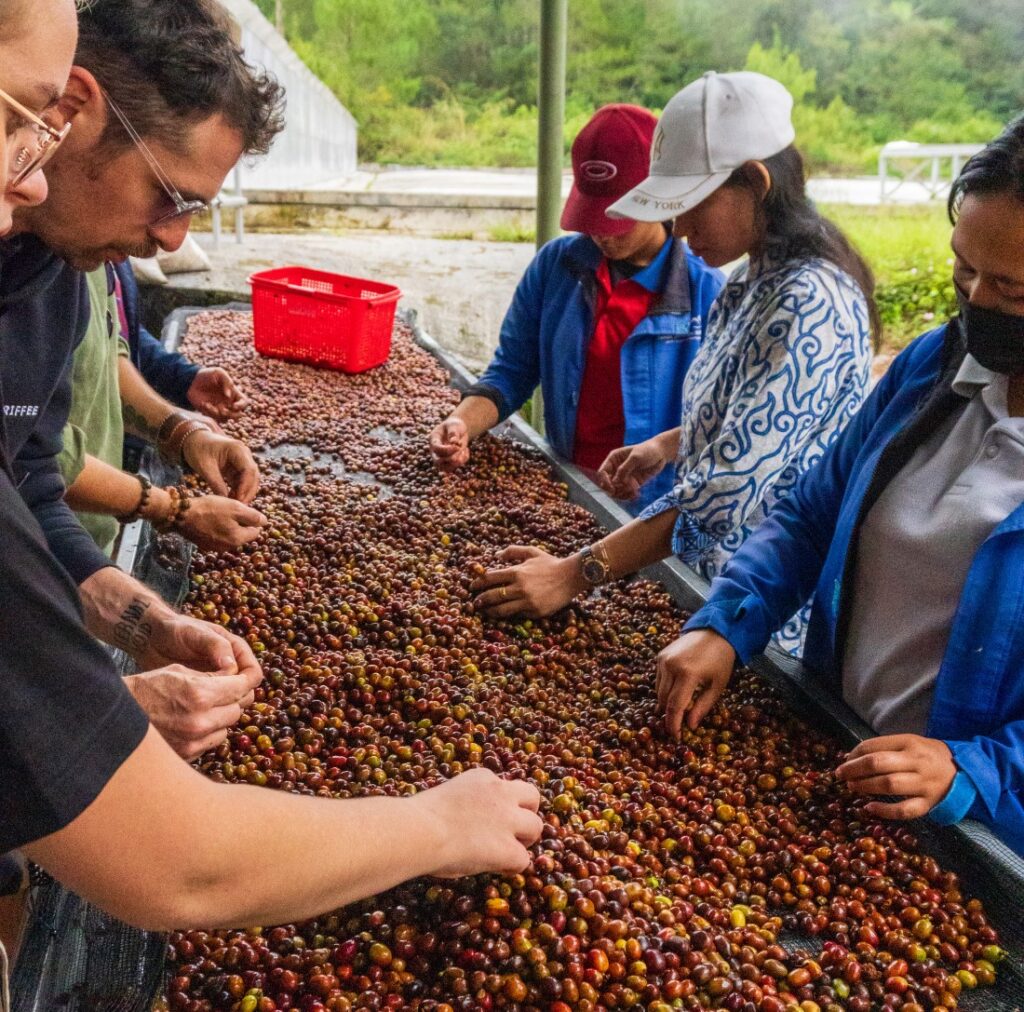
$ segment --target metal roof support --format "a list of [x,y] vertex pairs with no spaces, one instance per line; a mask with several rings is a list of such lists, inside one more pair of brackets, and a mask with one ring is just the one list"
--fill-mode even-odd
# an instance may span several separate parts
[[[538,248],[560,234],[559,224],[562,199],[562,174],[564,154],[564,136],[568,0],[541,0],[540,81],[539,90],[538,183],[536,238]],[[534,427],[543,433],[543,404],[541,391],[539,387],[534,395],[531,414]]]

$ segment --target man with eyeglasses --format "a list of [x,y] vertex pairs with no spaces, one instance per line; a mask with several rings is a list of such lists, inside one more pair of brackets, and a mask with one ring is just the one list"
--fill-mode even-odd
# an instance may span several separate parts
[[[296,922],[388,890],[408,879],[423,876],[454,877],[525,870],[530,860],[527,848],[540,836],[539,792],[527,782],[502,780],[487,770],[474,770],[411,798],[318,799],[244,786],[215,784],[177,758],[117,677],[109,657],[83,629],[75,587],[45,546],[41,531],[18,494],[0,437],[0,688],[0,892],[5,884],[5,855],[17,848],[81,896],[130,923],[155,930]],[[44,198],[46,187],[38,172],[8,187],[9,149],[27,141],[9,98],[33,115],[32,96],[11,71],[12,48],[34,72],[31,81],[64,80],[74,42],[73,0],[24,0],[38,14],[30,40],[9,37],[16,25],[11,0],[0,0],[0,237],[6,232],[11,207]],[[0,903],[0,1009],[7,1004],[5,944],[16,935]],[[21,316],[18,302],[0,303],[0,321]],[[7,248],[0,252],[0,283],[15,262]],[[172,10],[192,7],[190,0],[163,0]],[[239,832],[239,827],[260,827],[258,832]]]
[[[216,196],[227,174],[242,155],[266,152],[282,124],[282,93],[277,84],[245,63],[215,5],[196,0],[162,4],[135,0],[96,0],[82,9],[76,63],[46,129],[36,124],[36,149],[10,156],[19,170],[31,160],[45,159],[50,196],[44,205],[16,209],[13,236],[1,243],[0,308],[17,308],[0,316],[0,382],[8,392],[3,414],[12,469],[20,491],[46,535],[49,546],[79,588],[89,630],[99,638],[128,652],[148,675],[133,676],[131,687],[154,723],[181,754],[189,757],[221,740],[236,703],[244,704],[261,675],[247,644],[218,626],[180,615],[135,580],[112,566],[66,503],[59,458],[71,400],[71,363],[91,317],[85,271],[134,255],[150,256],[157,248],[176,249],[185,238],[192,216]],[[143,408],[127,418],[129,430],[152,441],[165,422],[177,430],[176,445],[184,444],[184,460],[206,479],[244,502],[254,496],[259,475],[245,445],[190,423],[180,427],[169,406],[137,378]],[[229,701],[221,698],[221,680],[166,671],[172,662],[215,674],[245,673],[249,687]],[[176,59],[166,59],[172,39]]]

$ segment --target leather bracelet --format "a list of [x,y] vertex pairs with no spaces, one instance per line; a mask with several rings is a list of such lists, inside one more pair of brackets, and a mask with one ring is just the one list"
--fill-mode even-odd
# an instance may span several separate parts
[[151,481],[143,475],[137,474],[133,476],[140,482],[140,499],[134,510],[128,514],[114,517],[120,524],[129,524],[141,518],[145,509],[148,504],[153,486]]
[[212,430],[209,425],[197,421],[194,427],[185,430],[178,440],[179,454],[183,460],[184,448],[186,443],[189,438],[198,432],[203,431],[211,432]]
[[207,423],[194,419],[186,419],[176,426],[170,437],[161,449],[161,453],[170,463],[177,464],[184,463],[183,456],[184,444],[188,437],[199,431],[213,431]]
[[173,412],[168,415],[159,428],[157,439],[158,444],[167,441],[174,430],[181,422],[189,420],[187,416],[180,412]]
[[162,457],[168,462],[172,464],[177,464],[180,460],[180,455],[175,455],[173,451],[175,436],[179,429],[186,426],[193,420],[177,415],[177,420],[167,436],[159,440],[158,445],[159,451]]

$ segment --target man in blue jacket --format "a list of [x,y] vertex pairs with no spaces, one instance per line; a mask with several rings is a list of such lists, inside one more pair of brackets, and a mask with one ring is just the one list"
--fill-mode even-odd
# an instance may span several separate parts
[[[131,362],[150,386],[170,403],[187,410],[198,412],[218,422],[238,417],[250,403],[227,371],[219,367],[207,367],[194,364],[183,354],[166,350],[161,342],[143,325],[138,284],[129,261],[111,264],[118,280],[119,305],[122,311],[122,329],[129,346]],[[125,438],[125,467],[131,469],[147,442],[128,433]]]
[[161,342],[143,325],[139,288],[129,261],[111,264],[118,279],[120,302],[123,312],[122,324],[130,350],[132,363],[153,389],[170,402],[185,409],[197,411],[219,422],[238,417],[248,405],[248,399],[224,368],[194,364],[183,354],[166,350]]
[[968,163],[953,189],[950,202],[960,317],[922,337],[900,356],[845,433],[734,557],[712,588],[708,603],[658,659],[658,697],[671,733],[699,725],[729,681],[736,658],[745,663],[811,594],[816,594],[804,658],[808,667],[841,691],[845,700],[880,736],[858,745],[836,772],[855,794],[899,797],[896,801],[872,800],[864,807],[874,817],[904,819],[928,815],[942,825],[973,817],[988,825],[1009,845],[1024,855],[1024,443],[1024,117]]
[[[606,209],[647,176],[656,118],[646,110],[630,105],[609,105],[598,111],[573,144],[574,185],[562,217],[562,229],[578,233],[549,242],[539,253],[520,282],[502,328],[498,348],[489,368],[455,411],[431,435],[430,446],[441,470],[454,470],[468,463],[472,441],[523,406],[540,383],[544,396],[546,435],[557,454],[594,473],[612,450],[650,438],[680,424],[683,380],[701,342],[706,315],[723,284],[723,276],[692,254],[663,224],[607,218]],[[635,513],[672,488],[672,466],[646,484],[629,508]]]

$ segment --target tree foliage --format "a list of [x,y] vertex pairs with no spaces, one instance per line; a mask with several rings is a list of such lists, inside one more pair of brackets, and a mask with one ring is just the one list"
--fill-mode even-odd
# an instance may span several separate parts
[[[596,107],[611,101],[633,101],[657,110],[682,86],[706,70],[757,69],[781,78],[798,97],[798,139],[816,169],[855,170],[869,167],[880,144],[893,139],[968,141],[987,139],[1024,107],[1024,0],[571,0],[568,84],[569,137]],[[525,166],[534,162],[539,0],[284,0],[288,40],[361,121],[362,158],[377,161]],[[271,16],[275,0],[257,0]]]

